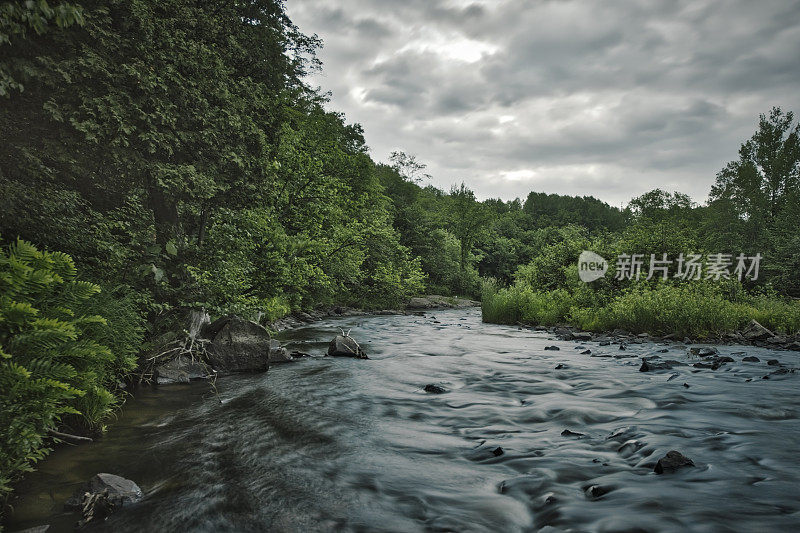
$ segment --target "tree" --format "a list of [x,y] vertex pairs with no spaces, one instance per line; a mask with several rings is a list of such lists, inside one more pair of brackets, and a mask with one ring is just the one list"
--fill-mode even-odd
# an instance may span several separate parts
[[461,244],[461,252],[460,267],[463,273],[467,269],[468,261],[474,245],[481,232],[485,230],[490,218],[490,214],[482,204],[478,203],[473,192],[463,182],[458,186],[452,186],[449,197],[450,201],[450,231],[454,234]]
[[800,186],[800,124],[793,124],[795,115],[790,111],[785,113],[778,107],[774,107],[768,116],[760,114],[758,131],[740,147],[738,160],[732,161],[718,174],[710,195],[710,201],[730,200],[740,218],[762,224],[771,224],[776,219]]
[[426,179],[430,179],[430,175],[424,172],[426,165],[417,161],[416,156],[410,155],[400,151],[393,151],[390,156],[389,159],[392,164],[391,167],[401,176],[407,181],[414,183],[419,183]]

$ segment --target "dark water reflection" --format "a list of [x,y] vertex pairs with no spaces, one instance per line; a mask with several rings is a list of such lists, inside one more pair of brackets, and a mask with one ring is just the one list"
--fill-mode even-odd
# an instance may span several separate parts
[[[743,350],[762,359],[762,363],[741,363],[742,354],[717,371],[681,367],[662,373],[638,373],[639,358],[666,347],[654,344],[631,345],[624,353],[615,346],[556,341],[543,333],[481,323],[479,310],[434,312],[425,317],[381,316],[332,320],[283,334],[298,349],[320,355],[339,326],[350,329],[371,356],[370,360],[312,358],[273,368],[266,375],[229,377],[218,381],[221,405],[204,384],[141,391],[125,408],[102,442],[58,450],[22,485],[11,529],[46,523],[68,532],[77,518],[59,510],[78,483],[103,470],[131,478],[145,490],[146,500],[113,516],[99,529],[115,531],[534,531],[546,526],[571,531],[791,531],[800,528],[800,474],[799,375],[761,377],[776,369],[764,362],[775,357],[788,367],[798,367],[798,354],[739,347],[719,347],[724,355]],[[655,476],[653,463],[672,448],[686,453],[698,466],[671,475]],[[689,362],[685,347],[673,343],[661,357]],[[421,390],[428,383],[439,383],[451,392],[434,396]],[[582,437],[562,435],[564,429],[586,434]],[[581,355],[579,345],[591,349],[595,356]],[[506,452],[498,457],[491,452],[499,446]],[[594,498],[590,486],[603,488]],[[561,351],[543,351],[554,343]]]

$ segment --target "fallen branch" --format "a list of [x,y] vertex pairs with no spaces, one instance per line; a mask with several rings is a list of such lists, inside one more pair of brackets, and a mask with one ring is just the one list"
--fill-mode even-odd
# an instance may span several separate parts
[[64,440],[71,441],[79,443],[84,442],[93,442],[92,438],[63,433],[50,429],[46,432],[51,436]]

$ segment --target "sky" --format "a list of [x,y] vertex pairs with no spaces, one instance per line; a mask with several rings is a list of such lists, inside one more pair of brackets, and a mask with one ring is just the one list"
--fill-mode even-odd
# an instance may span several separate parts
[[391,151],[402,150],[426,164],[431,178],[424,183],[446,189],[463,181],[481,198],[524,199],[530,191],[576,195],[591,195],[617,206],[654,188],[683,192],[704,203],[717,172],[738,155],[739,146],[755,132],[759,115],[776,106],[800,113],[800,1],[744,0],[647,1],[491,0],[286,0],[289,17],[305,34],[317,34],[325,44],[318,55],[324,67],[307,81],[332,94],[329,109],[344,112],[348,122],[362,123],[373,160],[386,162]]

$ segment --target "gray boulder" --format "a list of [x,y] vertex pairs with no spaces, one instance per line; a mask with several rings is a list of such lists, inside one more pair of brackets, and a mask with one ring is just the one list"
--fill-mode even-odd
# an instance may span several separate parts
[[774,334],[755,320],[753,318],[741,333],[744,338],[751,341],[756,340],[762,340],[774,337]]
[[214,369],[220,372],[262,372],[268,369],[271,354],[273,350],[273,343],[268,331],[257,323],[234,316],[220,318],[205,329],[204,333],[212,339],[207,348],[208,361]]
[[288,362],[292,361],[293,357],[285,347],[283,347],[279,341],[273,339],[270,341],[269,356],[269,364]]
[[327,353],[330,356],[335,356],[352,357],[364,359],[368,358],[357,342],[350,336],[338,335],[330,341]]
[[188,383],[192,380],[199,379],[205,379],[208,375],[207,368],[203,363],[196,359],[193,361],[191,357],[181,355],[176,357],[164,364],[157,366],[154,371],[154,375],[157,384]]
[[78,489],[71,498],[66,501],[65,506],[68,509],[79,511],[82,517],[77,526],[83,526],[95,520],[101,521],[118,508],[139,502],[143,497],[143,492],[135,482],[117,475],[106,473],[101,473],[96,475],[87,483]]

